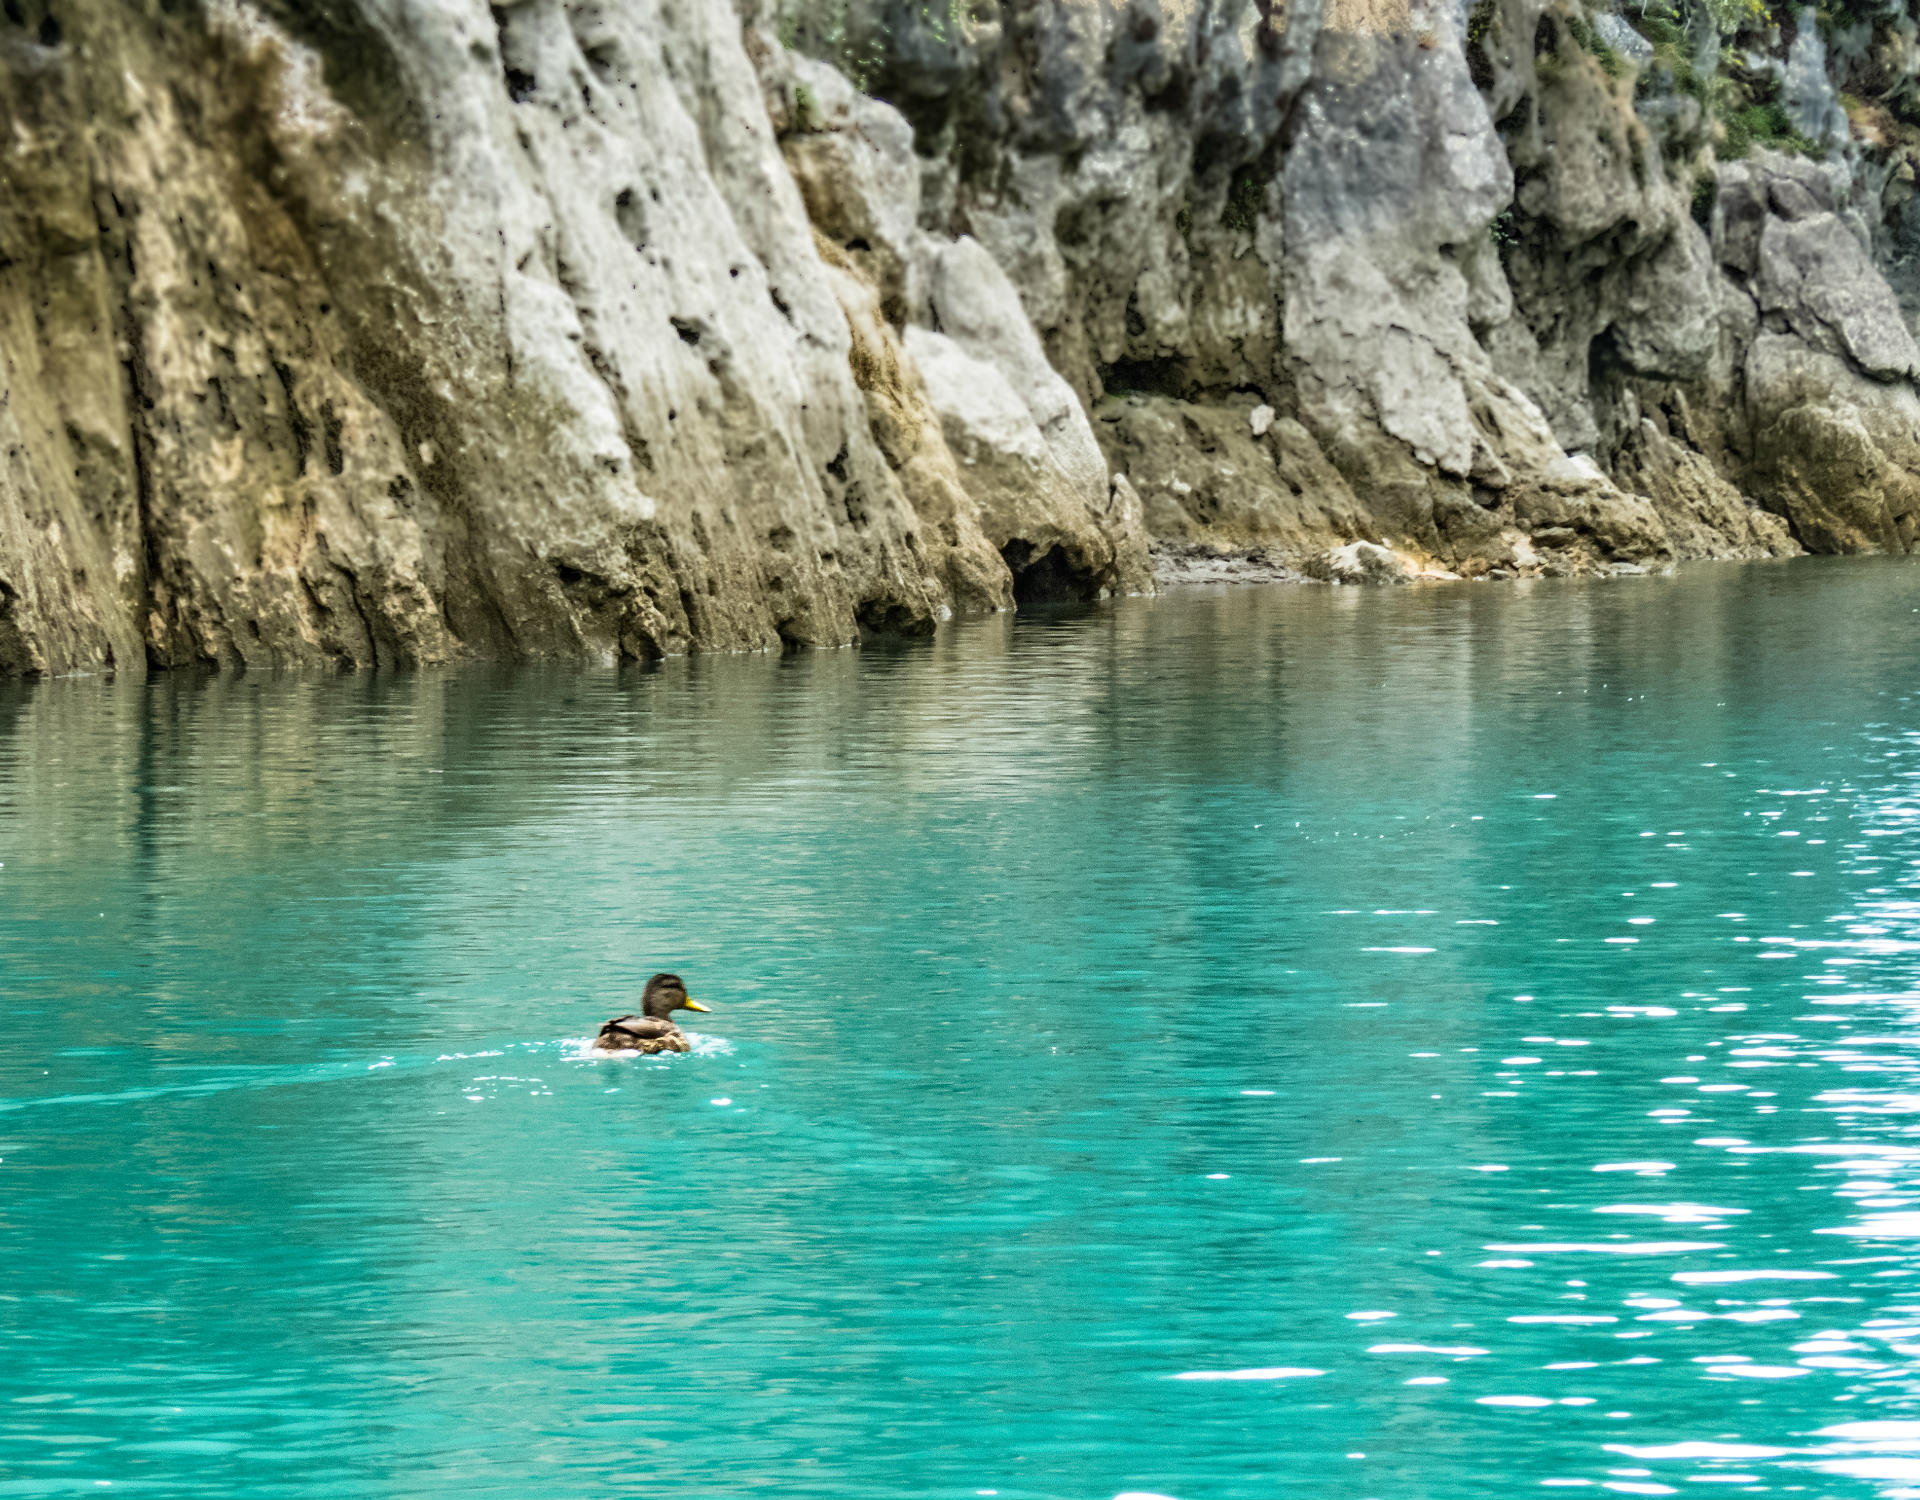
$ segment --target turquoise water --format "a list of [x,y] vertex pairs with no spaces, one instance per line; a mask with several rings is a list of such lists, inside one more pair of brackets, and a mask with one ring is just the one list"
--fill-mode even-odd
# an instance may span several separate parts
[[[1400,590],[1206,590],[946,631],[929,645],[619,670],[468,670],[389,676],[50,682],[0,694],[0,1495],[1088,1497],[1484,1500],[1532,1492],[1920,1496],[1920,570],[1896,561],[1693,568],[1674,578]],[[685,1057],[596,1061],[577,1044],[665,966],[712,1006]]]

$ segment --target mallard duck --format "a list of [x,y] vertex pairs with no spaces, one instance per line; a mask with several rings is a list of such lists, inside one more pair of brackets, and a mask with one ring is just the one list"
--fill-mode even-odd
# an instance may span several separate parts
[[670,1018],[674,1010],[683,1009],[706,1013],[709,1008],[690,998],[680,977],[669,973],[657,973],[647,983],[643,992],[641,1014],[617,1017],[603,1024],[593,1044],[594,1050],[613,1052],[631,1051],[647,1054],[690,1051],[685,1035]]

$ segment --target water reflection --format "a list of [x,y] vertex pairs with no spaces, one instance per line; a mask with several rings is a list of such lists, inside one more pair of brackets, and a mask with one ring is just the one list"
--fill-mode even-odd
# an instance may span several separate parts
[[[0,1465],[10,1494],[129,1486],[212,1495],[696,1493],[1479,1497],[1537,1489],[1918,1495],[1920,1137],[1913,1134],[1920,937],[1914,574],[1861,559],[1594,585],[1211,592],[948,630],[927,646],[600,671],[478,669],[391,677],[66,682],[0,689],[0,984],[12,1030],[0,1063]],[[578,1043],[656,967],[673,966],[716,1005],[684,1058],[586,1058]]]

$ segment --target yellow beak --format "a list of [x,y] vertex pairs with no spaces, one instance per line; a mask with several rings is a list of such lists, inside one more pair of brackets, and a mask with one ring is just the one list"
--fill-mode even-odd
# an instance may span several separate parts
[[709,1008],[702,1004],[689,998],[684,1003],[682,1008],[698,1012],[709,1013]]

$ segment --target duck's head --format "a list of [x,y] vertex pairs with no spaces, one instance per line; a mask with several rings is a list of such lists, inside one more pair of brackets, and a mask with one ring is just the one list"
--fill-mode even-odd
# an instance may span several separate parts
[[672,1012],[679,1009],[707,1012],[709,1008],[690,998],[680,977],[669,973],[657,973],[647,982],[642,999],[642,1011],[647,1017],[670,1021]]

